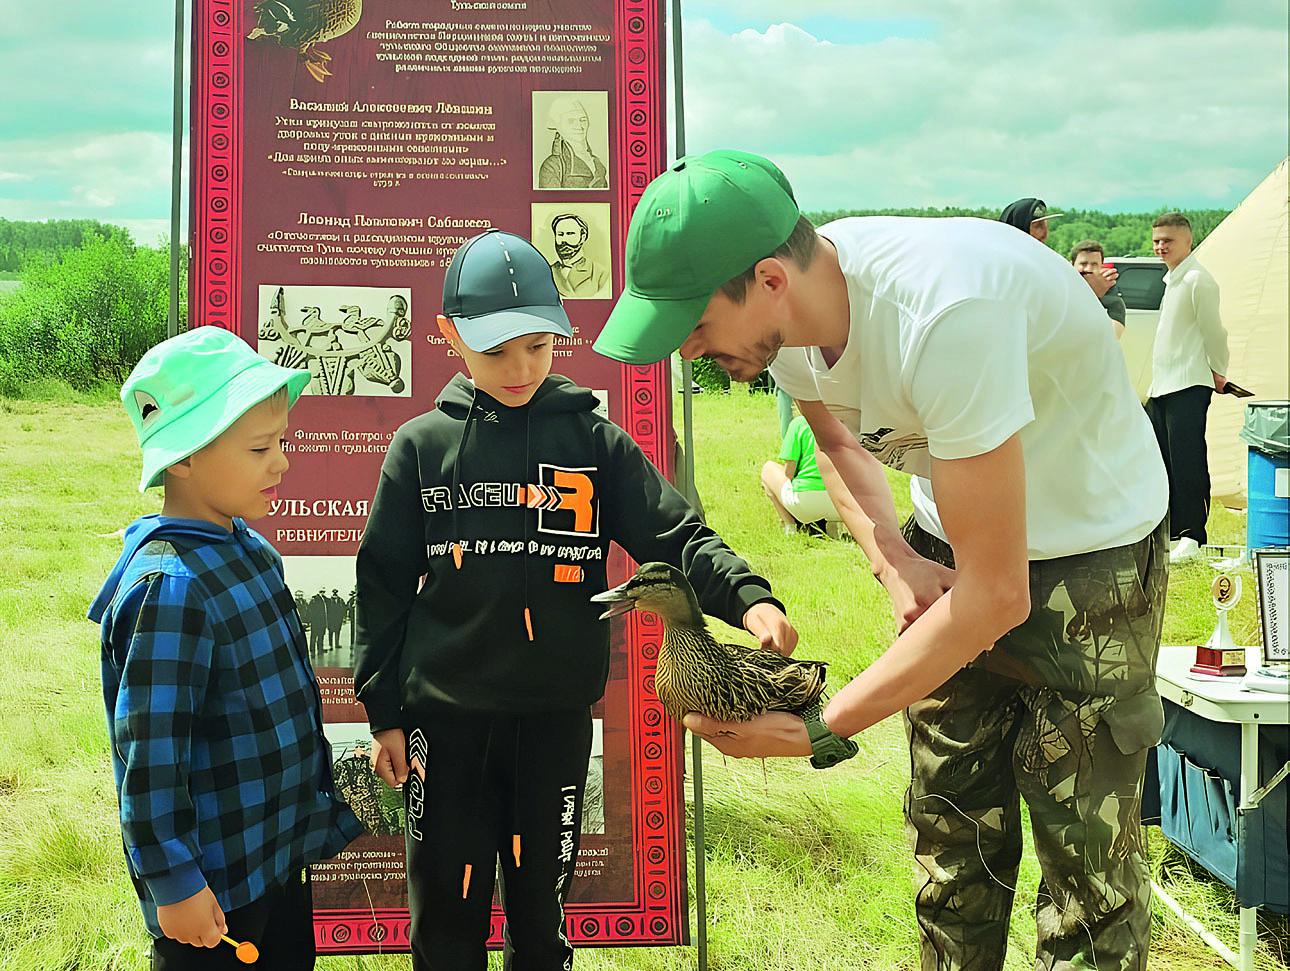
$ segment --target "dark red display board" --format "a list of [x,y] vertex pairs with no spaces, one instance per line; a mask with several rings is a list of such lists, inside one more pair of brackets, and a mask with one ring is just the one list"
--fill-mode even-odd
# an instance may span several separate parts
[[[666,367],[632,368],[599,357],[590,349],[622,285],[623,243],[633,204],[664,163],[662,6],[625,0],[280,0],[270,3],[193,0],[191,320],[234,330],[272,361],[312,371],[309,389],[292,411],[288,472],[271,515],[255,525],[281,553],[305,624],[333,747],[338,786],[370,829],[339,858],[313,867],[318,945],[322,953],[407,950],[401,797],[381,785],[366,766],[366,719],[352,692],[354,558],[387,443],[398,425],[427,409],[459,364],[437,331],[444,270],[459,243],[491,226],[528,236],[551,262],[576,334],[557,343],[554,371],[601,392],[608,416],[628,430],[657,464],[671,475],[671,410]],[[569,935],[578,945],[678,944],[688,941],[681,737],[653,694],[652,675],[661,629],[634,614],[613,628],[610,685],[594,712],[596,736],[575,881],[569,897]],[[611,583],[625,578],[631,565],[618,550],[611,559]],[[492,943],[500,946],[502,917],[494,908]]]

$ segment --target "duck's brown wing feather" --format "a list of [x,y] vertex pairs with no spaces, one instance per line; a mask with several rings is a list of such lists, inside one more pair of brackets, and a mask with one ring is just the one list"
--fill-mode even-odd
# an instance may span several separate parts
[[773,651],[736,644],[724,644],[732,659],[739,681],[743,682],[743,694],[751,708],[772,711],[798,712],[821,695],[825,687],[827,663],[808,659],[796,659],[785,657]]

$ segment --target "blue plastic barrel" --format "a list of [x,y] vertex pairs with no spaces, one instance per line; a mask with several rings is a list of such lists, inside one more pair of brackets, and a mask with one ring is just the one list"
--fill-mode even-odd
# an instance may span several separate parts
[[1247,545],[1250,549],[1290,546],[1290,452],[1271,454],[1253,446],[1248,448],[1248,498]]
[[1261,401],[1248,403],[1240,437],[1248,443],[1247,487],[1248,505],[1247,528],[1247,545],[1249,549],[1290,546],[1290,401]]

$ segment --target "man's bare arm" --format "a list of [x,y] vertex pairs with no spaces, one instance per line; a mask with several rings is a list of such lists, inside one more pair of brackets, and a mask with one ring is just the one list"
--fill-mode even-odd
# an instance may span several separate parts
[[914,555],[901,534],[889,485],[881,464],[862,448],[843,423],[831,413],[822,401],[798,401],[798,406],[812,429],[817,447],[817,463],[827,490],[848,529],[864,551],[876,576],[886,569],[888,558]]
[[1025,518],[1025,474],[1019,437],[1015,435],[985,455],[948,461],[933,460],[932,477],[940,517],[955,552],[956,570],[953,588],[910,625],[868,669],[836,693],[825,710],[825,721],[836,734],[851,736],[924,697],[1029,615],[1029,578]]
[[816,436],[817,462],[828,492],[841,518],[868,558],[871,570],[891,596],[898,631],[902,631],[943,594],[953,582],[954,571],[919,556],[903,538],[886,475],[881,464],[861,446],[844,424],[831,413],[823,403],[806,401],[797,403]]
[[[958,567],[954,586],[906,629],[872,665],[837,692],[823,711],[825,724],[837,735],[851,736],[922,699],[1029,615],[1029,576],[1025,521],[1024,466],[1019,438],[1015,435],[985,455],[950,461],[933,461],[932,475],[941,519],[954,549]],[[723,722],[692,713],[687,715],[684,724],[728,755],[736,757],[802,756],[811,753],[810,739],[803,721],[795,715],[774,711],[745,722]]]

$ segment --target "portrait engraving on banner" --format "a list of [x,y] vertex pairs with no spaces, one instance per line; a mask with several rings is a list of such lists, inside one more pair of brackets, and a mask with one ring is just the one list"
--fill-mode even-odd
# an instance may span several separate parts
[[550,263],[557,288],[564,299],[609,299],[612,295],[612,280],[610,254],[610,205],[606,203],[580,203],[533,203],[532,208],[532,228],[531,241]]
[[411,290],[407,287],[352,287],[260,285],[259,289],[258,351],[262,356],[284,367],[308,370],[313,375],[305,394],[411,397]]
[[537,189],[609,189],[609,120],[607,91],[533,91],[532,110],[533,187]]

